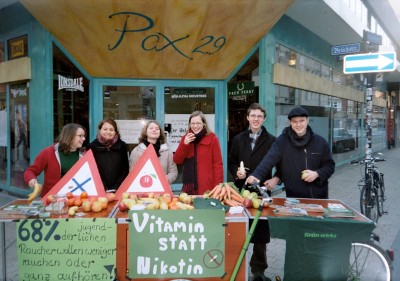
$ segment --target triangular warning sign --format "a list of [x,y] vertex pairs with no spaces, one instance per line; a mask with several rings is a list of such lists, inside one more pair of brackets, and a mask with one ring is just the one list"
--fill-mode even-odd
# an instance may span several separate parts
[[46,203],[46,198],[50,195],[61,194],[65,194],[71,191],[74,196],[78,196],[84,191],[86,191],[90,197],[107,196],[100,176],[98,170],[92,151],[88,150],[60,180],[43,198],[42,201]]
[[169,193],[172,197],[173,195],[172,191],[152,144],[150,144],[144,152],[128,175],[118,189],[116,193],[116,199],[120,200],[124,192],[140,194],[143,193],[151,193],[160,194]]

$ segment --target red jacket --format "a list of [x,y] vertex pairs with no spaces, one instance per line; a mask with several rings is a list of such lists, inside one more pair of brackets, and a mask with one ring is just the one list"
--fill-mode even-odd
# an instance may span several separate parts
[[61,170],[59,157],[58,152],[58,144],[54,144],[50,146],[43,149],[35,159],[32,165],[27,168],[24,173],[24,181],[28,184],[30,180],[35,179],[44,171],[44,179],[43,188],[40,195],[42,198],[61,178]]
[[[198,186],[198,194],[202,195],[206,190],[210,190],[218,184],[223,182],[223,164],[220,144],[216,135],[212,132],[203,137],[197,146],[197,164]],[[175,163],[179,165],[183,164],[186,158],[194,157],[194,144],[192,143],[185,145],[184,142],[185,134],[181,139],[173,158]]]

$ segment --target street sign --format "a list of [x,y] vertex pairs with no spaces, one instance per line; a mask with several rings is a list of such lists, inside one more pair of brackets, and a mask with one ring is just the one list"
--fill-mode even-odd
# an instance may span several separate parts
[[347,55],[344,57],[343,68],[343,72],[346,74],[362,73],[381,72],[387,72],[395,70],[396,66],[396,53],[370,53],[368,54]]
[[361,48],[361,44],[359,43],[354,43],[350,44],[333,46],[331,48],[331,55],[342,55],[347,54],[356,53],[360,52]]
[[380,45],[382,45],[382,36],[378,34],[364,30],[363,33],[363,40],[373,44]]

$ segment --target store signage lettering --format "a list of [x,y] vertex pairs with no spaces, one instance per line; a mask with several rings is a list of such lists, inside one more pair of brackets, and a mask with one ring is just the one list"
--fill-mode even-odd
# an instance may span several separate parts
[[193,278],[220,277],[224,275],[225,245],[225,233],[223,225],[225,221],[225,212],[221,210],[166,211],[144,211],[129,211],[130,222],[129,227],[129,278],[178,278],[189,277]]
[[94,219],[27,219],[17,222],[17,246],[18,268],[19,280],[114,280],[115,276],[116,244],[116,225],[115,220],[100,218]]
[[[224,36],[219,37],[215,37],[212,35],[205,36],[201,38],[201,42],[193,43],[194,47],[188,54],[186,53],[180,48],[179,43],[185,40],[189,40],[190,35],[188,34],[181,37],[172,39],[163,33],[157,31],[154,33],[144,38],[141,43],[141,46],[144,51],[152,51],[159,52],[169,47],[174,49],[180,55],[190,60],[194,59],[192,55],[194,53],[199,53],[205,55],[211,55],[223,48],[227,40]],[[111,18],[119,16],[125,16],[125,20],[120,29],[115,29],[116,32],[120,33],[118,40],[113,46],[108,45],[108,49],[111,51],[116,49],[124,39],[126,34],[132,32],[140,32],[152,29],[154,26],[154,20],[151,18],[143,14],[134,12],[120,12],[109,15],[110,20]],[[137,17],[141,20],[146,20],[147,25],[133,29],[127,29],[129,19],[133,19]]]
[[75,91],[80,90],[78,91],[84,92],[83,81],[83,77],[77,78],[69,78],[59,75],[58,76],[58,90],[66,89],[69,91]]
[[231,84],[228,85],[228,96],[235,96],[248,95],[252,95],[254,92],[254,81],[248,81],[244,82],[240,82]]

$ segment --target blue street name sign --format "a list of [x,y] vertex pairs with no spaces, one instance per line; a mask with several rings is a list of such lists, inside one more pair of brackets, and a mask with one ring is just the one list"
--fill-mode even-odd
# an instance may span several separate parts
[[346,55],[343,62],[343,72],[346,74],[362,73],[381,72],[387,72],[395,70],[396,66],[396,53],[370,53],[368,54]]
[[347,54],[356,53],[360,52],[361,48],[361,44],[359,43],[354,43],[350,44],[333,46],[331,48],[331,55],[340,55]]

